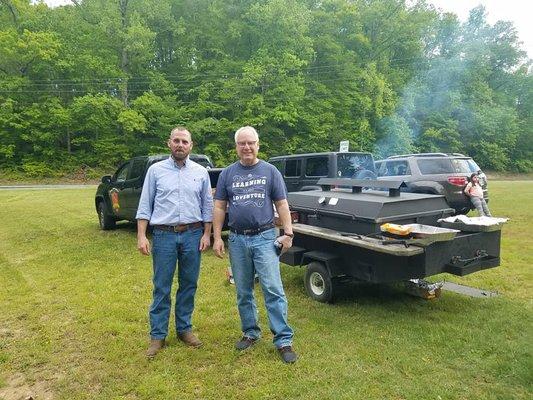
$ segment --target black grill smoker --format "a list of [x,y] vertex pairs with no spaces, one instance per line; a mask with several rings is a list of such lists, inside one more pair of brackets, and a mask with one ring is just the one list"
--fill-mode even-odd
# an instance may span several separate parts
[[[500,261],[500,230],[489,232],[460,232],[439,228],[437,220],[452,215],[453,209],[449,208],[443,196],[399,192],[404,182],[390,181],[335,179],[323,178],[318,183],[323,189],[318,191],[294,192],[288,194],[288,200],[291,211],[297,212],[300,220],[292,226],[295,233],[292,248],[281,256],[281,261],[290,265],[307,265],[305,283],[308,294],[317,301],[330,302],[334,299],[336,279],[350,278],[373,283],[386,283],[419,279],[445,272],[461,276],[481,270],[498,266]],[[392,238],[379,229],[383,223],[406,224],[415,224],[429,233],[420,238]]]

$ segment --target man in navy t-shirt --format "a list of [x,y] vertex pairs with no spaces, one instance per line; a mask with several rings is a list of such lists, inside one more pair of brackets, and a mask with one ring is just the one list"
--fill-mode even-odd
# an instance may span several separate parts
[[228,203],[230,233],[229,238],[229,249],[231,262],[237,293],[237,302],[243,335],[236,345],[237,350],[245,350],[254,344],[260,337],[261,331],[258,324],[256,303],[253,292],[254,286],[254,275],[257,274],[262,288],[268,315],[270,330],[274,333],[273,341],[278,350],[283,361],[287,363],[296,362],[297,356],[292,347],[293,331],[287,321],[287,302],[280,275],[279,262],[275,244],[276,232],[274,225],[274,205],[278,213],[285,233],[277,239],[284,252],[292,246],[292,227],[284,182],[280,173],[274,166],[257,158],[259,146],[258,134],[253,127],[247,126],[239,129],[235,134],[236,149],[240,160],[221,171],[215,195],[215,204],[213,218],[214,241],[213,248],[218,258],[224,255],[224,244],[220,235]]

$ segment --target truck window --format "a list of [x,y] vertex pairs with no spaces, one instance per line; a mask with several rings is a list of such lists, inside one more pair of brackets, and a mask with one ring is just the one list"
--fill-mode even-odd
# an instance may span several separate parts
[[277,160],[273,161],[269,161],[272,165],[276,167],[282,174],[283,176],[283,161],[281,160]]
[[470,170],[470,172],[474,173],[474,172],[476,173],[481,170],[479,166],[477,164],[473,159],[468,159],[467,162],[469,166]]
[[285,174],[286,177],[299,177],[301,174],[301,160],[292,160],[292,159],[286,161]]
[[379,169],[377,170],[378,176],[400,176],[411,175],[410,167],[406,161],[387,161],[387,162],[380,163]]
[[385,176],[386,174],[386,162],[376,162],[375,165],[376,172],[378,177]]
[[468,173],[477,172],[479,169],[473,160],[461,159],[452,159],[452,164],[454,168],[454,171],[458,173]]
[[374,165],[372,156],[368,154],[337,154],[337,176],[343,178],[350,178],[357,174],[359,171],[366,170],[374,171]]
[[306,164],[305,175],[313,177],[327,177],[329,172],[328,163],[328,157],[311,157],[306,159]]
[[449,159],[441,159],[434,158],[430,159],[418,159],[417,163],[420,170],[421,174],[427,175],[432,174],[445,174],[454,173],[454,169]]
[[126,181],[128,174],[130,170],[130,161],[119,168],[115,174],[113,181],[118,182],[122,182]]
[[146,160],[144,159],[135,159],[132,164],[130,174],[128,179],[130,180],[137,179],[141,176],[145,169]]

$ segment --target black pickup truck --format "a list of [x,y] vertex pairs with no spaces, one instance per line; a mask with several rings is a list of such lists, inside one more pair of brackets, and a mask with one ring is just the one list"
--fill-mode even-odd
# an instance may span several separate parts
[[[135,218],[146,172],[151,165],[162,160],[166,159],[170,156],[166,154],[164,155],[144,156],[136,157],[125,162],[120,166],[112,176],[108,175],[102,177],[101,182],[97,189],[95,197],[95,207],[98,214],[99,222],[101,229],[106,230],[110,230],[116,228],[116,222],[122,220],[135,221]],[[211,183],[211,187],[215,189],[222,168],[212,168],[212,164],[205,155],[191,154],[190,159],[208,168]]]

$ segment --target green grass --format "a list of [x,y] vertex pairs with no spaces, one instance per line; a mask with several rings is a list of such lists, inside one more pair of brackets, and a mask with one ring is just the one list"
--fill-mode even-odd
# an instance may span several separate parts
[[295,330],[295,346],[301,358],[295,365],[282,365],[271,342],[262,300],[259,311],[265,337],[252,350],[239,355],[232,347],[240,335],[234,288],[225,283],[224,272],[228,261],[217,260],[211,252],[204,255],[194,318],[194,328],[205,345],[199,349],[189,349],[178,343],[171,327],[170,344],[154,361],[145,360],[144,353],[148,343],[147,309],[151,299],[151,260],[137,253],[134,226],[126,224],[111,232],[99,231],[93,204],[94,190],[0,191],[0,399],[24,398],[30,393],[36,398],[92,399],[444,399],[528,399],[532,397],[532,314],[533,182],[492,182],[490,207],[493,214],[512,218],[503,231],[501,267],[460,278],[444,275],[446,279],[500,292],[497,298],[477,299],[446,292],[437,301],[427,301],[409,296],[394,287],[354,285],[334,306],[311,301],[304,293],[301,269],[282,265],[282,273],[289,302],[289,321]]

